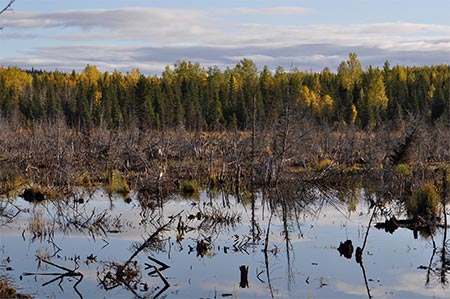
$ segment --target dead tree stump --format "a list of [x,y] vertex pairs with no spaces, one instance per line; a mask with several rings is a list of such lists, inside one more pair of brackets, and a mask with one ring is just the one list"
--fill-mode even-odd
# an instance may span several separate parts
[[241,288],[249,288],[248,276],[249,266],[243,265],[242,264],[239,268],[240,272],[240,284],[239,284]]

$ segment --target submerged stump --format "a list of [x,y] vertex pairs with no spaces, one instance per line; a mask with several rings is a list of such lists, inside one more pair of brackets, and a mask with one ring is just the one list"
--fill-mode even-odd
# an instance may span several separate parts
[[249,288],[249,284],[248,277],[249,266],[243,265],[242,264],[239,268],[240,272],[240,282],[239,284],[241,288]]
[[23,194],[22,195],[25,201],[32,202],[39,202],[44,201],[45,198],[44,193],[43,194],[40,190],[36,190],[31,188],[26,188],[28,189],[25,189]]
[[340,246],[336,249],[339,251],[340,255],[341,257],[342,255],[348,259],[351,259],[353,252],[354,249],[351,240],[347,240],[344,242],[340,242]]

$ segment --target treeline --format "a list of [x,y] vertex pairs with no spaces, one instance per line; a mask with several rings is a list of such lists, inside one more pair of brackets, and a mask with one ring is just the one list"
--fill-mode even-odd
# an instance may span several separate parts
[[12,123],[28,126],[38,123],[64,120],[71,128],[86,129],[97,127],[108,128],[172,129],[203,130],[249,129],[253,125],[264,126],[299,117],[305,117],[320,124],[352,124],[361,129],[375,128],[385,123],[403,119],[409,114],[420,115],[429,122],[443,121],[448,124],[450,117],[450,67],[446,65],[423,67],[390,66],[387,61],[382,68],[369,67],[363,70],[356,54],[350,53],[347,61],[343,61],[334,73],[328,67],[320,72],[306,72],[295,69],[287,71],[280,67],[274,72],[265,67],[260,71],[250,59],[243,59],[233,68],[221,70],[217,67],[203,67],[198,64],[182,61],[175,64],[173,68],[168,66],[160,76],[145,76],[135,69],[125,74],[117,71],[101,73],[95,66],[88,65],[81,73],[71,72],[23,70],[16,67],[0,67],[0,116]]

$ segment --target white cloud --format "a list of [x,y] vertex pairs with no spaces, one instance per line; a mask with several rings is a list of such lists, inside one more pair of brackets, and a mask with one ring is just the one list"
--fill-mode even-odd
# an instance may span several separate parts
[[376,34],[391,35],[398,34],[403,35],[413,33],[421,33],[440,32],[450,34],[450,26],[441,25],[433,24],[428,24],[406,23],[397,22],[393,23],[385,23],[367,24],[363,24],[357,25],[356,31],[362,34]]
[[240,8],[232,9],[231,11],[236,13],[250,15],[262,15],[266,16],[270,15],[272,16],[276,15],[280,16],[287,15],[300,15],[312,12],[312,9],[304,7],[292,6],[278,6],[276,7],[253,8]]
[[[208,15],[201,11],[191,10],[140,8],[121,8],[123,9],[105,10],[94,10],[64,11],[44,13],[19,12],[16,14],[6,16],[2,22],[2,27],[14,29],[63,29],[81,30],[75,33],[69,30],[66,37],[67,39],[73,35],[78,40],[82,35],[85,39],[94,38],[99,38],[106,39],[110,38],[123,39],[127,40],[144,38],[145,40],[154,39],[165,42],[169,41],[190,40],[214,33],[208,25],[210,21]],[[42,35],[49,34],[45,30]]]
[[232,14],[275,15],[283,17],[287,13],[298,14],[307,13],[308,9],[300,7],[274,7],[270,8],[242,8],[218,10],[131,8],[100,10],[61,11],[44,13],[19,12],[2,16],[0,24],[8,30],[0,33],[0,40],[8,40],[8,47],[16,47],[16,54],[12,55],[11,48],[0,60],[2,64],[16,63],[23,67],[62,68],[78,69],[87,63],[94,64],[107,70],[137,67],[144,71],[160,73],[165,65],[170,65],[179,60],[188,60],[221,67],[233,66],[243,57],[251,58],[261,67],[266,64],[273,69],[280,65],[288,69],[292,66],[302,68],[320,70],[327,66],[334,70],[341,60],[346,59],[349,52],[356,52],[363,64],[382,65],[386,59],[393,64],[416,65],[450,63],[449,51],[450,45],[450,26],[433,24],[389,23],[338,25],[329,24],[301,25],[264,24],[264,17],[258,19],[259,23],[240,23],[227,18]]
[[[393,294],[389,294],[386,290],[391,290],[394,294],[406,296],[413,296],[413,298],[446,298],[448,291],[439,285],[433,287],[425,288],[425,272],[416,272],[414,273],[405,273],[396,275],[397,279],[385,285],[381,288],[374,287],[373,283],[369,282],[369,286],[371,287],[371,295],[377,298],[391,298]],[[336,289],[351,295],[357,295],[362,297],[367,296],[367,291],[363,285],[357,284],[352,284],[341,281],[336,282]]]
[[[342,291],[346,294],[353,295],[359,296],[357,297],[363,298],[368,296],[367,291],[367,290],[364,285],[358,284],[350,284],[342,281],[338,281],[335,286],[338,291]],[[379,289],[376,288],[371,290],[371,295],[375,298],[388,298],[391,296],[390,295],[383,291]]]

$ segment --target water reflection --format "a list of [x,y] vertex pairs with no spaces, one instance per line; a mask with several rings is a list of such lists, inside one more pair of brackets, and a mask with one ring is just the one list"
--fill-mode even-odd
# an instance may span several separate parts
[[[9,258],[8,272],[24,290],[38,298],[53,296],[66,298],[101,297],[128,298],[193,298],[226,296],[261,298],[318,297],[327,298],[440,297],[445,298],[447,290],[449,267],[448,241],[444,225],[436,227],[434,234],[414,239],[407,227],[399,226],[393,235],[382,229],[373,229],[374,223],[382,223],[395,214],[388,206],[377,206],[377,199],[360,189],[348,191],[325,190],[310,186],[297,190],[272,190],[252,195],[248,201],[218,192],[214,196],[206,191],[196,199],[168,198],[163,205],[146,203],[139,194],[131,194],[131,200],[109,197],[101,191],[91,192],[84,191],[60,201],[45,201],[35,204],[18,199],[1,202],[2,246],[2,260]],[[6,267],[0,267],[0,271],[6,272]],[[400,220],[403,214],[396,214]]]

